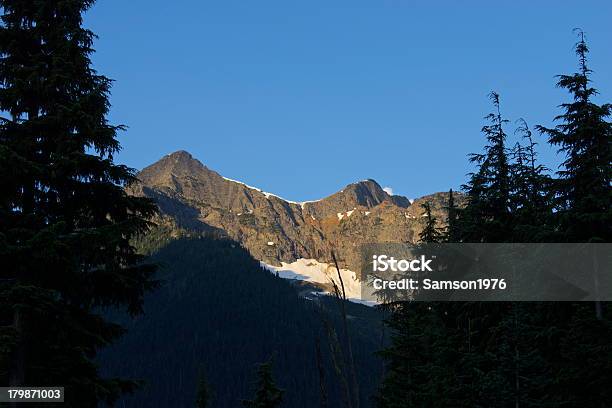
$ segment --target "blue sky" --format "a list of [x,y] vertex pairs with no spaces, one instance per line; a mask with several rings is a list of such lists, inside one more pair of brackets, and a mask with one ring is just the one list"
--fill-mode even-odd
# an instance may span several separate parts
[[[120,138],[123,149],[117,160],[139,169],[174,151],[183,148],[223,175],[299,202],[326,196],[355,181],[371,177],[400,194],[415,197],[461,185],[470,169],[465,155],[481,150],[483,117],[491,108],[486,95],[493,89],[501,94],[503,112],[512,122],[507,132],[513,133],[514,121],[523,117],[531,124],[549,125],[568,95],[554,86],[556,74],[574,72],[576,63],[572,48],[576,38],[571,29],[583,27],[589,40],[594,83],[601,93],[599,101],[612,101],[612,1],[595,0],[582,3],[555,0],[498,2],[484,1],[301,1],[100,0],[87,14],[84,24],[99,35],[93,64],[100,72],[116,80],[112,95],[111,121],[130,127]],[[541,139],[541,158],[551,167],[560,160]]]

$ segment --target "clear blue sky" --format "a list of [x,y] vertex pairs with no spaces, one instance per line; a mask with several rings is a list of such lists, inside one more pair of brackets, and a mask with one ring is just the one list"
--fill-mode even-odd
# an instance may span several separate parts
[[[503,112],[513,121],[523,116],[529,123],[550,125],[558,104],[568,99],[566,93],[554,87],[554,74],[574,72],[576,63],[572,48],[576,38],[571,29],[583,27],[589,39],[594,82],[601,92],[600,101],[612,101],[612,1],[595,0],[582,2],[557,0],[497,2],[487,1],[394,1],[390,0],[298,1],[100,0],[86,15],[85,24],[99,35],[93,63],[100,72],[116,80],[113,90],[111,120],[130,127],[120,138],[124,149],[117,160],[139,169],[169,153],[183,148],[223,175],[297,201],[321,198],[358,179],[373,178],[398,194],[414,197],[462,185],[469,170],[466,154],[482,149],[482,117],[491,110],[486,94],[493,89],[501,94]],[[542,143],[542,157],[548,165],[557,164],[558,158]]]

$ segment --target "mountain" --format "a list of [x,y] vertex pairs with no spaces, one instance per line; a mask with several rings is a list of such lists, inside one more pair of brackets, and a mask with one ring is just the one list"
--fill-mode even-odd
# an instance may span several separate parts
[[350,270],[359,270],[358,250],[361,244],[395,242],[414,242],[422,228],[422,210],[419,204],[425,201],[431,201],[434,212],[440,221],[445,219],[446,193],[438,193],[423,197],[412,202],[405,197],[387,194],[376,181],[369,179],[350,184],[338,192],[320,200],[303,202],[294,202],[237,181],[228,179],[208,168],[186,151],[176,151],[144,169],[136,175],[141,182],[130,188],[133,194],[144,195],[155,199],[159,205],[164,222],[176,223],[179,227],[226,236],[241,243],[256,259],[273,266],[286,266],[302,259],[310,259],[329,263],[332,247],[337,254],[339,263]]
[[125,336],[100,355],[99,361],[103,374],[143,380],[144,386],[133,395],[123,398],[117,406],[148,407],[193,406],[198,378],[205,376],[213,391],[212,407],[240,407],[240,399],[251,397],[256,364],[272,359],[276,381],[285,392],[285,407],[319,407],[322,392],[330,406],[344,406],[344,388],[350,367],[341,309],[345,306],[361,406],[368,407],[382,374],[382,363],[374,351],[384,348],[383,310],[348,302],[342,308],[335,298],[313,293],[313,285],[301,281],[308,280],[330,291],[324,284],[337,272],[329,265],[331,249],[336,250],[349,297],[359,297],[359,282],[355,273],[359,244],[374,242],[407,242],[415,239],[422,228],[420,201],[430,201],[439,219],[444,219],[445,194],[439,193],[412,201],[404,197],[387,194],[374,179],[351,184],[331,196],[316,201],[294,202],[223,177],[182,150],[165,157],[138,173],[139,182],[130,187],[130,193],[154,198],[160,209],[156,228],[134,243],[142,253],[151,254],[151,261],[161,266],[156,276],[162,282],[161,287],[146,296],[144,314],[134,319],[112,310],[103,312],[127,329]]

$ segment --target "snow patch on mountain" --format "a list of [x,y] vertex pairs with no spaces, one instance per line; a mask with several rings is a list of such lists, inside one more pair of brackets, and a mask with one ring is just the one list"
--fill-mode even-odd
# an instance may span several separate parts
[[[338,277],[338,273],[335,266],[312,259],[307,259],[301,258],[291,263],[282,262],[279,267],[260,262],[260,265],[264,268],[284,279],[299,280],[323,284],[330,284],[333,280],[340,288],[340,283]],[[347,269],[340,269],[340,271],[344,285],[347,299],[360,303],[369,304],[374,302],[365,301],[361,299],[361,283],[355,272]]]
[[353,214],[356,209],[357,208],[353,208],[352,210],[347,211],[344,213],[337,213],[337,216],[339,220],[341,220],[345,217],[349,217]]
[[236,183],[241,185],[247,188],[261,193],[268,199],[271,197],[273,197],[285,202],[298,205],[303,209],[307,203],[315,203],[321,200],[314,200],[298,202],[286,199],[279,196],[275,194],[264,191],[256,187],[254,187],[240,181],[221,176],[227,181]]

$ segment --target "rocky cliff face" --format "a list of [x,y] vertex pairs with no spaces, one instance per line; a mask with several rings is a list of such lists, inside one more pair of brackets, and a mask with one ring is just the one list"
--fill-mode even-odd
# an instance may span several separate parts
[[227,236],[241,243],[256,258],[272,265],[294,261],[299,258],[316,259],[325,262],[330,260],[331,248],[335,250],[341,263],[348,268],[357,268],[358,258],[356,252],[360,244],[388,242],[415,242],[422,227],[422,210],[419,204],[424,201],[430,201],[439,220],[445,220],[443,207],[446,203],[446,193],[438,193],[417,199],[413,204],[405,197],[388,195],[374,180],[366,180],[351,184],[337,193],[317,201],[299,203],[289,201],[236,181],[227,179],[205,166],[185,151],[178,151],[163,158],[140,172],[138,176],[140,183],[130,188],[133,194],[149,196],[158,202],[163,219],[185,228],[202,232],[213,232]]

